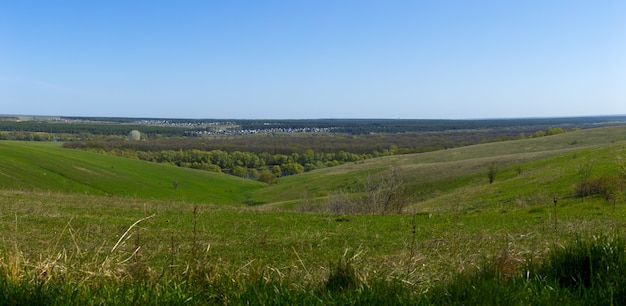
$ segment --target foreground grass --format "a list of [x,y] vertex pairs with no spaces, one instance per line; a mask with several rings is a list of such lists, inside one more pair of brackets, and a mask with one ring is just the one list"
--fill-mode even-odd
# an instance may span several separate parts
[[524,263],[523,269],[511,270],[511,266],[515,263],[505,254],[497,258],[491,263],[487,263],[476,273],[458,275],[451,281],[434,289],[428,296],[428,302],[435,304],[474,304],[495,305],[499,304],[544,305],[566,304],[571,305],[607,305],[622,304],[626,299],[626,244],[623,238],[602,235],[583,238],[579,237],[567,244],[554,249],[539,263],[528,261]]
[[[488,304],[510,302],[526,304],[585,301],[608,303],[617,296],[621,280],[611,276],[604,280],[582,281],[586,286],[562,282],[547,272],[573,266],[569,263],[550,264],[558,252],[579,248],[595,251],[611,250],[617,257],[593,259],[593,266],[616,258],[615,269],[622,269],[623,244],[618,229],[625,225],[626,206],[618,205],[615,210],[602,199],[592,198],[560,207],[556,232],[550,206],[460,213],[443,211],[431,214],[342,216],[285,212],[261,212],[246,208],[124,198],[15,191],[0,191],[0,287],[7,303],[84,304],[195,304],[396,304],[455,304],[461,301],[483,301]],[[610,238],[590,239],[596,233],[614,233]],[[607,291],[595,292],[610,283],[613,297]],[[518,298],[530,290],[532,294],[524,299]],[[462,288],[476,288],[464,293]]]

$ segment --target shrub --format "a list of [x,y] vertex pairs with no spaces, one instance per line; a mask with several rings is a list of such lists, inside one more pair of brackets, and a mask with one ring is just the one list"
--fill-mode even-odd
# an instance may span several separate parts
[[241,166],[233,166],[233,167],[231,170],[231,174],[235,176],[238,176],[243,178],[247,177],[248,173],[248,170],[245,168]]
[[366,181],[363,186],[362,192],[356,193],[336,192],[327,198],[327,205],[330,212],[336,214],[340,214],[379,213],[383,214],[388,213],[401,213],[407,202],[405,195],[405,186],[403,180],[403,176],[400,170],[396,168],[393,168],[375,175],[368,176]]
[[487,174],[489,181],[490,185],[491,184],[494,182],[499,169],[499,166],[497,162],[491,162],[487,167]]
[[576,191],[578,195],[584,198],[586,196],[595,193],[591,193],[592,187],[590,180],[593,168],[593,162],[587,162],[578,166],[577,171],[578,181],[576,187]]
[[277,177],[273,174],[267,171],[263,171],[258,177],[258,181],[260,181],[266,183],[270,185],[275,184],[277,181]]
[[222,173],[222,170],[220,166],[212,164],[206,164],[205,169],[206,170],[218,173]]
[[349,194],[342,192],[334,192],[328,196],[327,201],[327,206],[330,213],[337,214],[352,214],[358,212],[358,204],[351,198]]
[[620,192],[623,189],[624,181],[617,176],[613,175],[607,175],[591,178],[592,179],[581,180],[577,183],[575,187],[577,195],[582,197],[594,195],[601,195],[608,201],[616,201],[618,196]]

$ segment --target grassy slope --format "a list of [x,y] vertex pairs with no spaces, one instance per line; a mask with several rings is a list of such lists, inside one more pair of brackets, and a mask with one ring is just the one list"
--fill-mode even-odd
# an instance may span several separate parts
[[[626,139],[626,127],[611,127],[579,131],[539,138],[477,145],[435,152],[379,158],[282,178],[279,184],[270,186],[225,175],[161,165],[73,150],[67,150],[51,143],[0,142],[0,189],[37,190],[64,192],[77,192],[98,195],[117,195],[168,200],[179,200],[210,203],[239,203],[250,201],[263,203],[292,204],[305,197],[322,199],[335,190],[359,190],[369,175],[395,166],[402,171],[408,192],[406,196],[417,210],[431,210],[435,207],[440,208],[455,199],[467,200],[470,206],[478,207],[477,201],[489,201],[489,196],[493,191],[500,194],[497,202],[531,202],[542,197],[566,196],[575,167],[569,167],[576,164],[572,154],[581,150],[611,145]],[[486,164],[497,161],[502,167],[496,184],[492,186],[486,185]],[[539,197],[529,184],[545,183],[547,179],[555,182],[555,190],[543,193]],[[502,189],[521,191],[520,195],[512,194],[503,200]],[[480,200],[470,200],[473,195],[480,196]],[[174,188],[173,181],[179,181],[178,189]],[[527,198],[534,194],[534,199]],[[561,180],[557,177],[568,177]],[[501,181],[506,178],[508,183]]]
[[[443,195],[459,196],[457,192],[467,193],[467,189],[461,191],[460,187],[474,188],[473,186],[487,187],[486,165],[494,161],[502,167],[498,180],[507,177],[511,178],[518,171],[517,167],[521,167],[523,177],[534,175],[536,180],[545,175],[544,171],[550,172],[549,167],[565,167],[563,173],[571,174],[574,168],[569,167],[572,163],[573,153],[587,149],[615,145],[626,140],[626,127],[620,126],[585,130],[538,138],[476,145],[428,153],[393,156],[368,160],[364,162],[317,170],[300,175],[282,178],[279,184],[266,188],[256,190],[253,194],[256,201],[268,203],[295,203],[305,195],[311,198],[322,198],[335,190],[358,190],[366,180],[367,176],[395,166],[402,171],[408,192],[407,197],[414,203],[420,203],[426,200],[438,202],[447,200]],[[550,159],[538,164],[526,163],[557,156],[569,156],[557,165],[549,166],[554,160]],[[526,171],[542,165],[546,166],[534,172]],[[475,189],[476,195],[482,191]]]
[[[74,150],[64,149],[53,143],[33,143],[1,141],[0,146],[0,189],[32,190],[91,194],[96,195],[116,195],[137,197],[147,199],[173,200],[221,204],[232,204],[246,202],[249,191],[263,187],[261,183],[221,174],[193,170]],[[178,188],[174,188],[174,181],[178,181]]]
[[[530,140],[474,146],[432,153],[389,157],[283,178],[280,184],[265,188],[249,180],[58,148],[51,144],[0,142],[0,190],[0,235],[7,238],[0,241],[0,270],[13,267],[5,263],[16,263],[15,275],[28,274],[24,279],[41,278],[41,271],[53,266],[48,276],[84,283],[127,277],[144,264],[150,267],[144,274],[157,278],[164,272],[185,276],[195,244],[199,246],[198,257],[213,271],[227,276],[229,280],[253,279],[258,274],[279,278],[297,287],[308,282],[321,282],[338,258],[347,258],[357,266],[363,278],[401,279],[414,292],[421,292],[452,278],[459,271],[473,271],[483,258],[493,258],[505,252],[515,260],[542,258],[557,245],[573,240],[579,234],[617,231],[625,226],[626,207],[621,200],[615,209],[600,197],[582,200],[572,197],[576,166],[594,160],[594,174],[610,172],[615,156],[625,154],[626,127],[584,131]],[[425,195],[410,208],[432,214],[338,216],[284,212],[257,212],[246,208],[208,205],[200,208],[194,219],[194,203],[171,203],[182,198],[194,200],[192,192],[201,193],[198,202],[213,192],[221,197],[215,204],[236,202],[241,199],[240,192],[252,191],[267,201],[297,200],[304,193],[321,196],[334,188],[362,182],[364,175],[396,165],[406,171],[406,181],[427,190],[416,188],[415,195]],[[493,185],[487,183],[484,164],[496,159],[504,166]],[[113,246],[134,221],[152,215],[130,231],[129,236],[113,251]],[[139,197],[164,199],[150,201],[111,196],[98,196],[106,193],[130,195],[129,188]],[[558,219],[554,218],[551,196],[559,196]],[[128,260],[140,245],[139,260]],[[192,181],[207,179],[211,184],[200,183],[193,189]],[[172,185],[174,176],[181,184],[177,192]],[[66,195],[41,191],[68,192]]]

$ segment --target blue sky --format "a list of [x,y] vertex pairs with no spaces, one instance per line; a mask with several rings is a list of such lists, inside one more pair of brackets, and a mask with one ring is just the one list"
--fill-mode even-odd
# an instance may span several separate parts
[[318,1],[308,0],[274,1],[34,1],[0,1],[0,114],[194,118],[296,118],[439,118],[446,119],[539,117],[626,114],[626,1],[503,1]]

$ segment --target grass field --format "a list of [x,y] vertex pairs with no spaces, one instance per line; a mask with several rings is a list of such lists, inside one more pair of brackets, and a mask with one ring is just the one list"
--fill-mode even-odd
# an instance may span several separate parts
[[[623,197],[614,204],[597,195],[583,199],[574,194],[578,168],[592,163],[594,177],[615,172],[617,156],[626,156],[626,129],[622,127],[580,131],[541,138],[473,146],[439,152],[383,158],[282,178],[279,184],[270,186],[224,175],[64,149],[53,143],[0,142],[0,284],[8,304],[48,301],[52,304],[81,303],[96,304],[177,303],[260,304],[455,304],[474,300],[486,303],[549,304],[580,301],[619,302],[621,279],[612,278],[569,290],[566,284],[554,283],[542,267],[559,261],[559,251],[581,246],[589,253],[598,245],[608,246],[617,254],[624,254],[621,229],[626,225],[626,208]],[[334,190],[349,190],[364,183],[367,176],[392,167],[401,168],[410,201],[404,214],[335,215],[326,213],[298,213],[292,209],[305,196],[321,203]],[[485,165],[496,160],[501,167],[493,184],[488,183]],[[621,274],[624,261],[618,256],[615,270]],[[469,293],[460,287],[479,288]],[[613,267],[601,259],[599,266]]]
[[58,143],[44,143],[10,142],[0,142],[0,185],[5,189],[61,192],[62,193],[81,193],[106,196],[111,195],[125,196],[137,198],[224,204],[239,204],[247,200],[250,191],[263,187],[261,183],[225,175],[133,160],[74,150],[62,149]]
[[[529,171],[535,167],[532,161],[552,157],[565,157],[560,164],[554,165],[552,159],[546,162],[546,166],[570,172],[575,171],[572,158],[574,153],[582,150],[615,145],[626,142],[626,128],[622,127],[605,128],[583,130],[546,137],[477,145],[420,154],[400,155],[368,160],[360,163],[322,169],[295,176],[282,178],[280,184],[255,190],[253,196],[257,202],[273,203],[278,202],[292,204],[298,201],[305,195],[311,198],[326,197],[330,191],[357,189],[364,184],[368,175],[372,175],[395,167],[402,171],[407,191],[406,196],[413,204],[427,199],[436,201],[441,195],[446,202],[446,196],[453,195],[455,190],[465,193],[467,188],[475,185],[484,187],[487,178],[486,173],[488,164],[495,161],[502,167],[500,178],[510,177],[521,168],[523,176],[530,175]],[[540,169],[534,174],[544,176],[544,169]],[[550,172],[545,179],[552,177]]]

